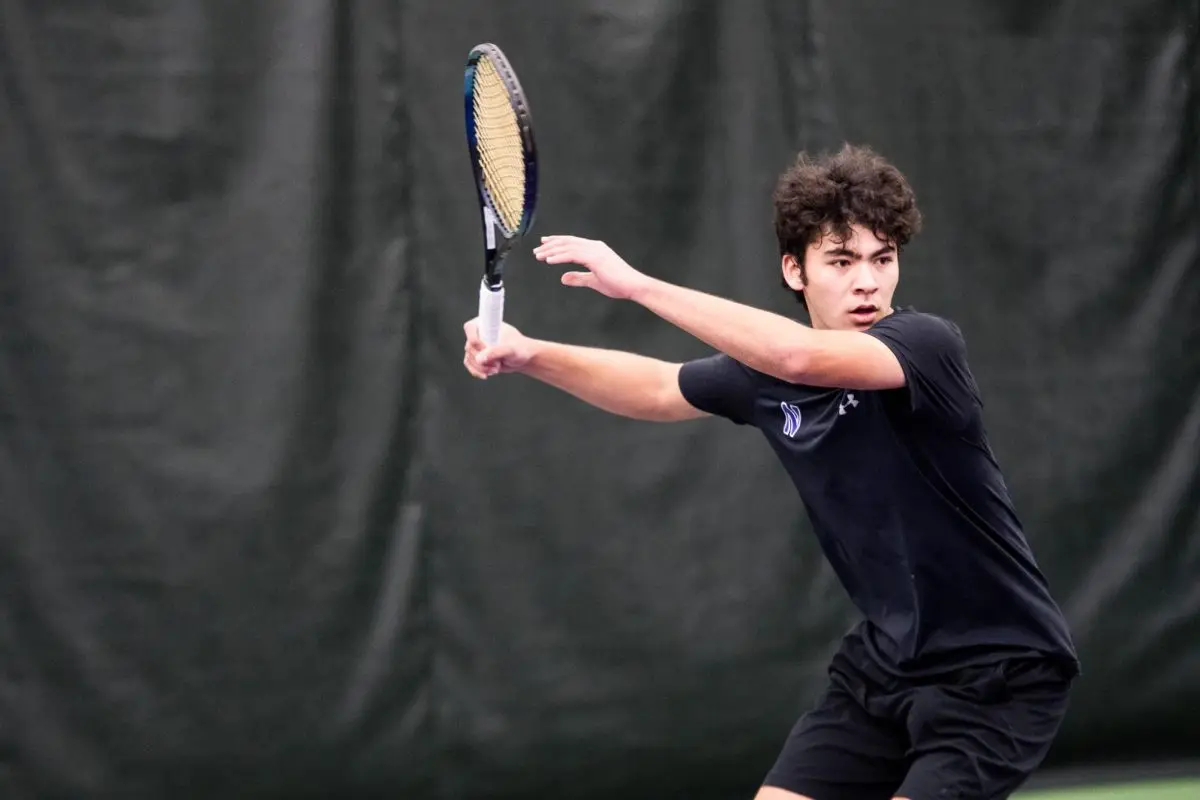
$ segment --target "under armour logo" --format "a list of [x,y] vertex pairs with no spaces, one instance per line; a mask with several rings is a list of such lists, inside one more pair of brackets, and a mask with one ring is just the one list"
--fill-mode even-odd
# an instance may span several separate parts
[[858,405],[858,401],[855,397],[853,393],[848,393],[846,397],[839,405],[839,415],[846,415],[848,407],[855,407]]
[[781,402],[780,407],[785,417],[783,429],[783,433],[790,438],[795,437],[799,430],[801,422],[801,411],[796,405],[785,402]]

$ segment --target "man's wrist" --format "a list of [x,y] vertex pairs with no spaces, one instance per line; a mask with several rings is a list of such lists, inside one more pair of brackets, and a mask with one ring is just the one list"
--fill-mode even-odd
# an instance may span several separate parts
[[644,306],[654,293],[666,285],[663,281],[643,274],[641,279],[634,286],[627,299],[633,302]]
[[533,372],[539,365],[540,361],[544,356],[548,344],[547,340],[533,339],[527,337],[525,344],[528,357],[519,372],[526,373]]

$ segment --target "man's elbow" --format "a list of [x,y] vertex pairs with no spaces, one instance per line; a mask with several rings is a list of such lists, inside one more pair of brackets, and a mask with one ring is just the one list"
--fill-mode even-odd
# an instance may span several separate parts
[[798,347],[790,347],[782,350],[775,360],[778,365],[774,376],[789,383],[798,384],[804,384],[809,382],[812,374],[813,360],[811,353],[806,349]]
[[693,405],[684,395],[679,382],[680,364],[669,364],[663,370],[656,394],[651,419],[662,422],[674,422],[699,418],[708,415]]
[[898,388],[905,385],[906,377],[898,359],[885,344],[860,332],[848,335],[838,334],[838,339],[826,338],[809,347],[793,346],[778,356],[779,371],[776,377],[794,384],[847,389],[878,390]]

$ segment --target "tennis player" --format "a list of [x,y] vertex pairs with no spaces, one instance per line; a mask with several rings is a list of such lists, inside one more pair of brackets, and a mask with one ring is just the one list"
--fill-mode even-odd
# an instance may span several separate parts
[[566,286],[590,288],[610,298],[635,302],[711,346],[717,353],[679,365],[628,353],[535,340],[506,325],[494,347],[483,346],[473,321],[466,323],[465,367],[478,379],[512,371],[543,381],[608,412],[643,420],[674,421],[714,415],[761,431],[792,478],[826,556],[863,618],[845,637],[829,668],[829,684],[815,706],[800,716],[757,795],[758,800],[988,799],[1009,797],[1040,764],[1058,731],[1079,665],[1066,623],[1034,559],[985,431],[980,397],[959,327],[938,315],[893,305],[901,251],[920,229],[921,215],[906,177],[871,149],[848,146],[814,160],[802,154],[780,177],[773,197],[783,282],[806,308],[811,325],[652,278],[633,268],[602,242],[568,236],[546,236],[533,253],[546,264],[579,266],[561,277]]

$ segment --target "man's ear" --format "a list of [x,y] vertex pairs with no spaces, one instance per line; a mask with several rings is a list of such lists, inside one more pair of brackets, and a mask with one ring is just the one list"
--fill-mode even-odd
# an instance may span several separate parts
[[781,263],[782,276],[788,287],[795,291],[803,291],[804,287],[803,269],[797,258],[791,254],[786,254],[782,256]]

